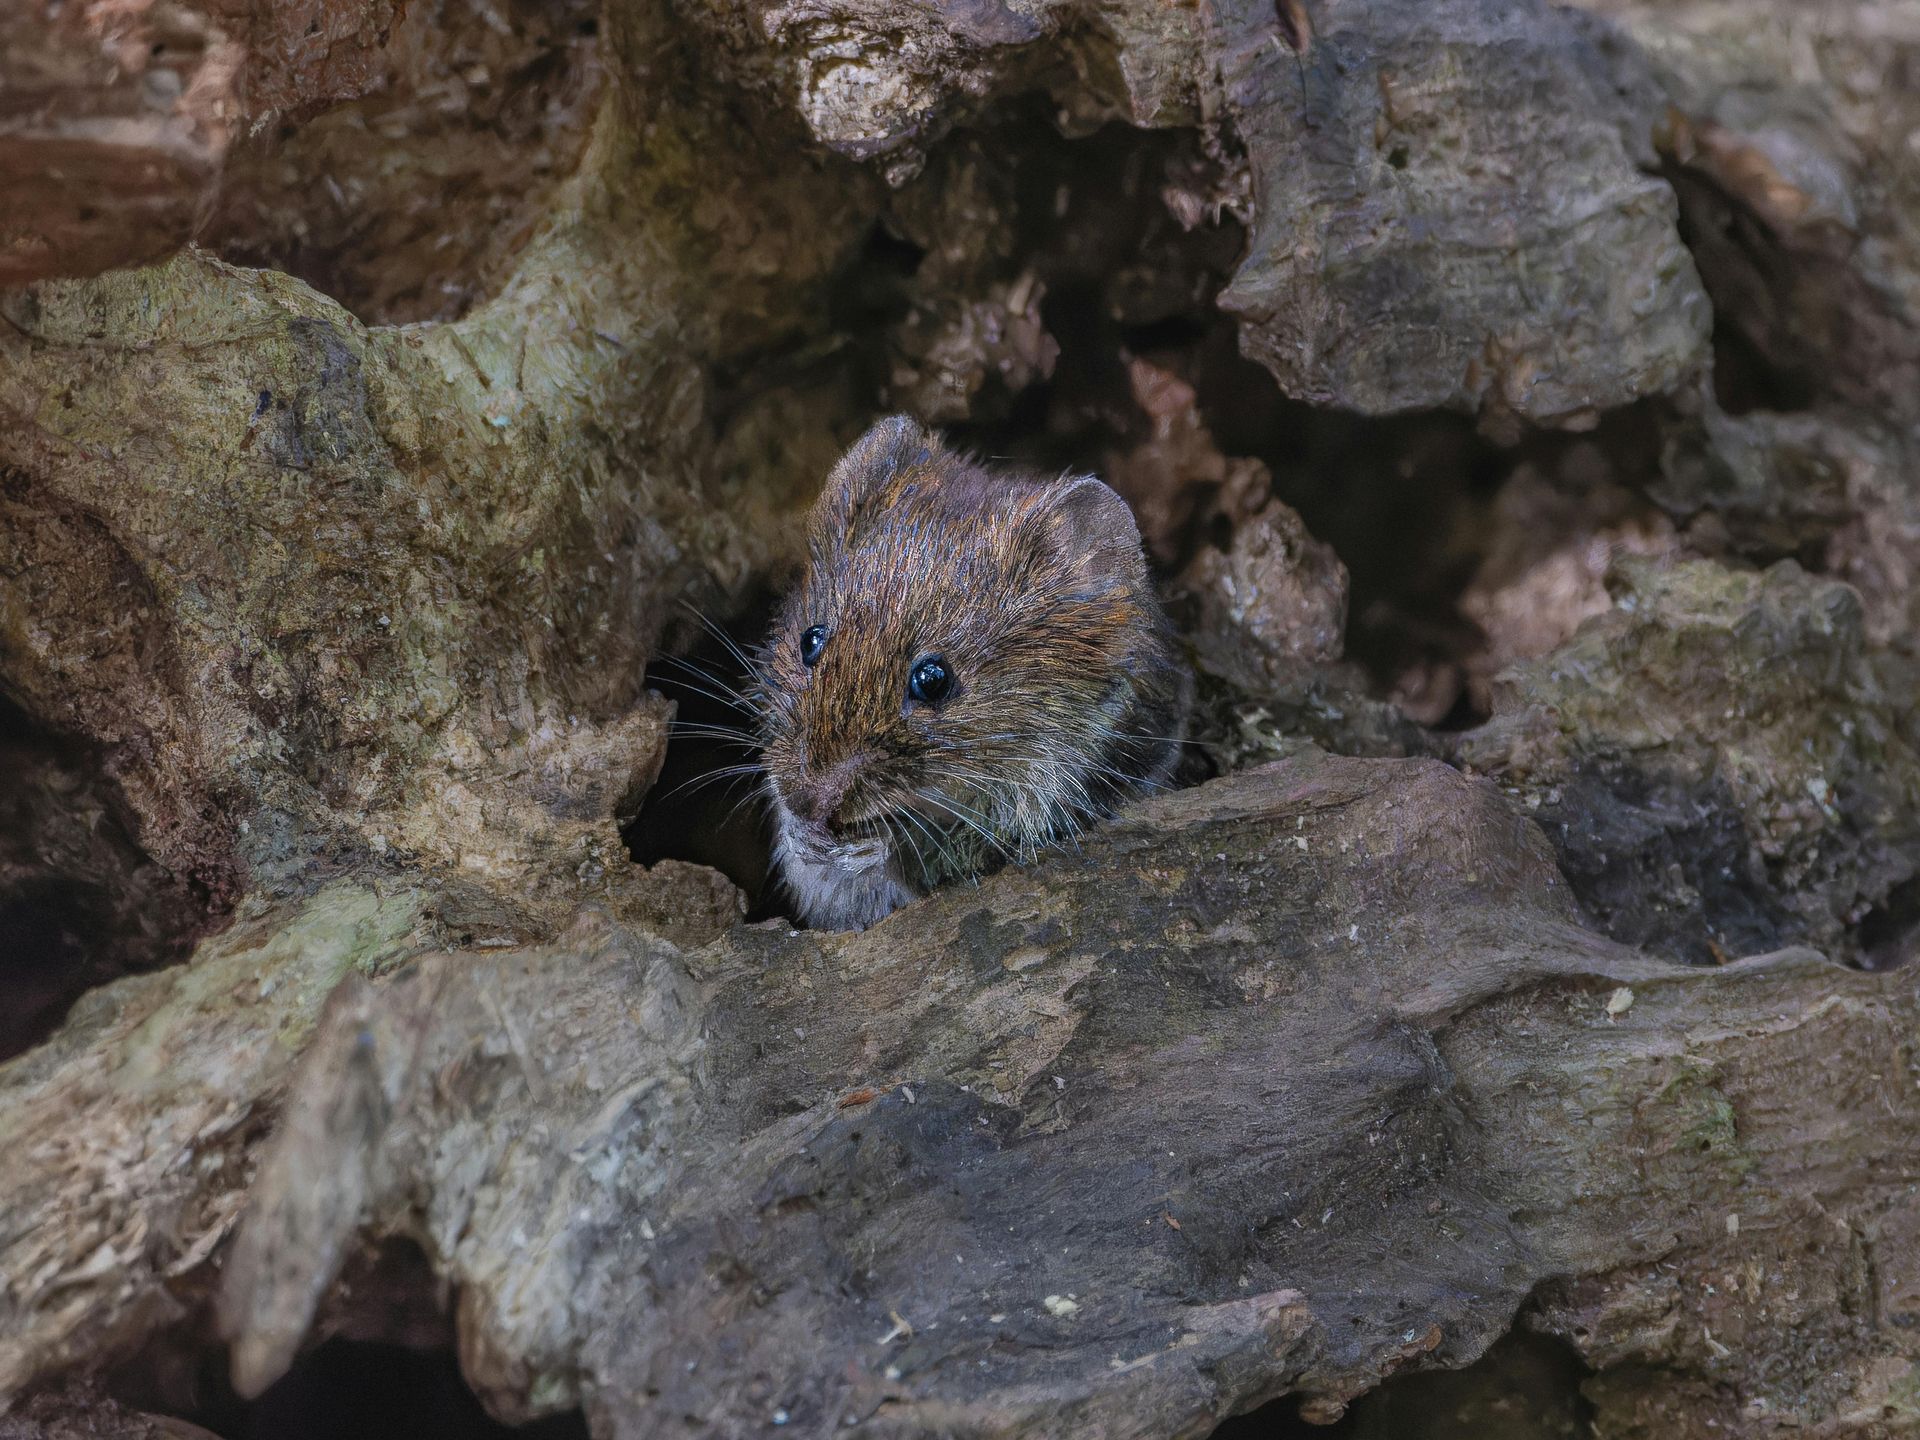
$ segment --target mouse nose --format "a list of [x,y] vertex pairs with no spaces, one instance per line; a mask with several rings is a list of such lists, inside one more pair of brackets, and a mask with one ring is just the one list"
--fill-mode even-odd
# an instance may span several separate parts
[[803,778],[785,797],[788,808],[799,820],[834,832],[840,827],[850,791],[866,761],[866,756],[857,754],[820,771],[814,771]]

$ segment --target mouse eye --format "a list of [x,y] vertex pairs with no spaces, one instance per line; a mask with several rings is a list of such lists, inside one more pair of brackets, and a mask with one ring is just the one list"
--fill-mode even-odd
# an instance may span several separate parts
[[930,705],[937,705],[950,694],[953,684],[953,677],[943,656],[929,655],[921,658],[914,663],[909,675],[908,692],[912,699]]
[[827,635],[826,627],[818,624],[804,631],[800,638],[800,654],[804,665],[811,667],[815,665],[821,654]]

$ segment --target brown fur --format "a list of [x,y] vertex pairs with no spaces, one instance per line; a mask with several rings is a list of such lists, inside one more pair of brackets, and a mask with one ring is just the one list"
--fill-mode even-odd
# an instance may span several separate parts
[[[955,455],[910,420],[898,417],[877,424],[836,467],[810,519],[808,574],[789,598],[754,668],[765,760],[779,833],[776,859],[806,921],[841,928],[865,925],[937,884],[1030,856],[1169,778],[1184,725],[1190,683],[1152,588],[1133,517],[1114,491],[1087,476],[1048,480],[994,473]],[[936,707],[909,698],[908,672],[925,655],[943,656],[955,680],[950,696]],[[802,663],[800,636],[813,624],[829,631],[815,667]]]

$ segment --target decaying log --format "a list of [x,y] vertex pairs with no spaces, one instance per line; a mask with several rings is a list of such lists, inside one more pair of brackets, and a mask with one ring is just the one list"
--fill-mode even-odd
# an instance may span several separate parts
[[0,1440],[216,1440],[211,1431],[175,1417],[140,1413],[113,1401],[93,1387],[77,1387],[66,1394],[38,1394],[17,1412],[0,1417]]
[[1613,937],[1696,964],[1803,943],[1837,958],[1854,958],[1850,928],[1863,912],[1920,872],[1920,720],[1911,701],[1920,685],[1911,661],[1868,645],[1859,596],[1842,582],[1807,575],[1791,560],[1757,574],[1700,562],[1633,562],[1617,564],[1608,579],[1617,602],[1547,656],[1514,666],[1496,682],[1495,719],[1459,740],[1456,757],[1503,780],[1554,837],[1563,868],[1589,914]]
[[159,259],[185,243],[211,207],[227,150],[246,125],[282,112],[354,97],[377,84],[386,71],[381,49],[401,6],[392,0],[306,0],[255,7],[177,0],[77,0],[68,4],[11,4],[0,18],[0,181],[9,211],[0,225],[0,288],[51,276],[82,276]]
[[0,1225],[0,1395],[15,1396],[30,1382],[101,1358],[177,1313],[168,1288],[199,1271],[235,1221],[250,1169],[249,1151],[288,1067],[310,1034],[321,1003],[351,966],[377,971],[430,942],[420,895],[344,887],[322,890],[294,908],[236,925],[201,946],[190,964],[89,992],[56,1037],[7,1066],[0,1081],[0,1134],[14,1160]]
[[[1477,0],[1375,5],[1331,12],[1296,66],[1274,41],[1271,8],[1248,5],[1222,24],[1223,87],[1249,145],[1257,216],[1250,255],[1220,303],[1246,319],[1241,342],[1293,395],[1382,414],[1447,404],[1480,411],[1490,424],[1591,424],[1602,410],[1666,390],[1698,368],[1711,314],[1691,260],[1674,229],[1672,193],[1636,167],[1642,147],[1579,29],[1558,9]],[[1440,155],[1472,157],[1458,167],[1435,163]]]
[[[379,1333],[340,1276],[396,1240],[450,1288],[465,1376],[503,1418],[583,1409],[598,1436],[801,1433],[1172,1437],[1290,1392],[1321,1420],[1396,1372],[1470,1363],[1520,1318],[1594,1367],[1586,1392],[1606,1440],[1920,1431],[1916,1033],[1920,762],[1913,637],[1920,614],[1915,27],[1901,6],[1456,0],[1148,6],[1087,0],[554,5],[478,58],[419,5],[69,0],[0,16],[0,185],[24,199],[0,228],[0,283],[165,262],[0,292],[0,758],[19,756],[0,894],[57,882],[128,931],[87,978],[171,963],[89,991],[53,1036],[0,1072],[0,1435],[161,1426],[90,1387],[164,1336],[207,1349],[223,1325],[239,1385],[257,1392],[323,1335]],[[618,829],[662,766],[668,708],[645,681],[685,602],[729,611],[782,579],[800,511],[834,451],[877,405],[898,405],[1114,478],[1188,605],[1217,780],[1145,805],[1045,863],[931,897],[859,937],[744,924],[742,894],[697,865],[630,865]],[[1369,676],[1347,610],[1407,600],[1307,512],[1344,486],[1376,529],[1419,529],[1432,476],[1508,507],[1455,511],[1424,552],[1464,654]],[[442,157],[474,184],[442,227],[416,180]],[[480,92],[484,143],[416,143]],[[260,125],[334,105],[308,132]],[[566,69],[515,92],[508,70]]]
[[[702,425],[703,368],[787,325],[849,235],[845,177],[807,167],[773,177],[712,116],[652,97],[647,106],[603,107],[591,152],[502,294],[456,324],[372,329],[298,282],[189,254],[157,268],[8,294],[0,306],[0,610],[8,691],[44,722],[107,746],[143,846],[227,909],[245,888],[296,875],[322,850],[479,871],[538,911],[551,875],[563,916],[620,851],[610,820],[658,771],[665,711],[644,693],[643,668],[678,596],[725,591],[792,548],[778,517],[809,497],[761,478],[787,455],[780,445],[723,474]],[[657,202],[680,191],[692,150],[735,157],[708,167],[698,213]],[[100,625],[100,594],[123,596]],[[788,442],[828,432],[829,415]],[[661,43],[636,26],[635,47]]]
[[[456,1281],[466,1373],[504,1414],[524,1416],[583,1401],[600,1434],[747,1433],[781,1411],[800,1434],[832,1434],[851,1416],[882,1434],[1182,1436],[1288,1388],[1316,1395],[1323,1414],[1401,1366],[1471,1360],[1543,1283],[1567,1285],[1559,1322],[1589,1348],[1697,1367],[1746,1403],[1812,1426],[1884,1401],[1911,1363],[1912,1161],[1920,1113],[1909,1045],[1920,996],[1914,971],[1866,976],[1797,950],[1704,971],[1658,963],[1581,929],[1543,838],[1484,785],[1431,762],[1317,759],[1264,769],[1154,802],[1057,861],[933,898],[854,938],[750,928],[689,952],[591,916],[554,946],[430,959],[336,995],[267,1158],[224,1281],[239,1379],[258,1388],[286,1366],[357,1232],[410,1236]],[[1736,1346],[1714,1338],[1733,1310],[1748,1317]],[[1670,1277],[1725,1277],[1715,1295]]]
[[1291,34],[1273,0],[1232,0],[1191,12],[1094,5],[1067,83],[1037,43],[1080,18],[1069,5],[938,5],[901,32],[902,8],[878,0],[838,0],[830,5],[701,11],[737,59],[735,78],[786,98],[820,141],[854,157],[890,156],[891,175],[912,174],[925,147],[987,98],[1046,82],[1068,112],[1089,122],[1115,114],[1157,126],[1227,116],[1247,154],[1244,208],[1253,218],[1248,251],[1219,303],[1242,320],[1241,343],[1293,396],[1377,415],[1445,405],[1482,413],[1490,424],[1590,425],[1602,410],[1671,389],[1703,364],[1711,309],[1675,227],[1672,191],[1640,170],[1651,144],[1588,32],[1556,6],[1481,0],[1384,0],[1327,14],[1309,34]]

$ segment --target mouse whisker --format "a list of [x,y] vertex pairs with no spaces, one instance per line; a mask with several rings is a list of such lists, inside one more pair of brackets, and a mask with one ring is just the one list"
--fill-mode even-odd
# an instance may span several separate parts
[[725,741],[746,748],[759,749],[760,739],[752,733],[735,727],[726,727],[698,721],[674,721],[669,723],[669,733],[672,738],[693,738]]
[[1131,729],[1123,729],[1115,732],[1112,739],[1121,742],[1148,742],[1158,744],[1170,744],[1188,747],[1201,747],[1203,742],[1190,736],[1166,735]]
[[984,816],[935,791],[915,789],[911,797],[922,805],[933,804],[958,824],[948,824],[912,805],[901,806],[903,813],[911,814],[925,828],[930,828],[939,839],[942,868],[964,870],[974,868],[978,862],[969,855],[970,838],[964,833],[970,829],[980,834],[990,845],[1006,854],[1005,848],[989,830],[983,830]]
[[[1008,762],[1042,768],[1046,778],[1027,782],[1006,773],[992,776],[960,766],[949,767],[956,774],[965,775],[984,787],[1018,795],[1008,822],[1022,835],[1022,849],[1035,851],[1059,840],[1072,838],[1083,832],[1087,816],[1112,810],[1112,801],[1122,798],[1138,781],[1113,767],[1077,762],[1063,764],[1046,757],[1028,755],[1011,757]],[[1096,797],[1089,782],[1105,785],[1112,794]]]
[[[995,817],[1002,816],[1021,836],[1019,847],[1023,854],[1035,848],[1035,838],[1040,837],[1039,843],[1044,845],[1044,834],[1052,826],[1049,819],[1033,820],[1032,811],[1036,805],[1044,812],[1051,807],[1051,799],[1043,786],[1008,775],[996,775],[962,766],[948,766],[949,773],[969,781],[982,796]],[[998,823],[996,819],[971,811],[983,823]],[[1010,794],[1014,800],[1010,807],[1006,802]]]
[[665,657],[656,661],[656,665],[667,665],[687,670],[697,681],[671,675],[658,677],[655,688],[663,691],[682,691],[705,698],[757,720],[764,718],[764,709],[720,676],[696,666],[693,662],[676,657]]
[[[921,871],[922,883],[930,890],[935,883],[933,872],[928,865],[926,855],[908,832],[903,830],[897,833],[902,847],[912,854]],[[945,863],[938,834],[908,808],[900,807],[895,813],[914,823],[933,845],[942,870]]]
[[[765,785],[755,785],[749,787],[733,801],[716,828],[723,829],[732,824],[740,815],[742,810],[754,804],[765,800]],[[763,821],[764,814],[755,818]]]
[[726,781],[732,783],[744,777],[761,773],[761,768],[757,763],[729,766],[692,776],[660,795],[657,799],[664,801],[686,792],[696,791],[710,784]]
[[[701,678],[714,681],[735,694],[741,693],[732,685],[726,674],[704,661],[691,656],[681,655],[656,656],[654,663],[692,674]],[[757,673],[751,658],[744,655],[736,649],[734,655],[740,674],[751,676]]]
[[690,602],[683,598],[678,602],[685,609],[745,667],[752,669],[752,662],[746,651],[730,635]]
[[692,699],[704,699],[742,717],[745,722],[753,725],[756,730],[764,725],[765,717],[759,712],[713,693],[704,691],[696,687],[673,682],[665,688],[655,687],[657,693],[683,707]]
[[1017,861],[1021,858],[986,827],[985,818],[934,791],[921,789],[914,792],[915,796],[946,811],[979,836],[990,846],[1010,861]]
[[1154,785],[1140,777],[1105,764],[1096,764],[1085,767],[1088,775],[1109,785],[1117,795],[1124,795],[1128,790],[1144,788],[1151,789],[1164,788],[1164,783]]

